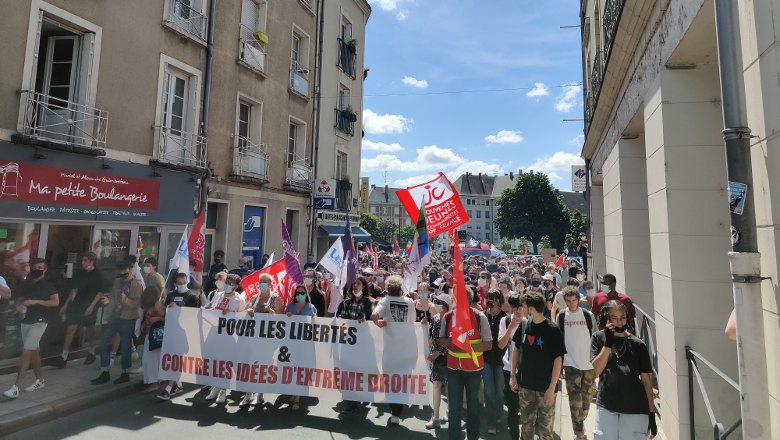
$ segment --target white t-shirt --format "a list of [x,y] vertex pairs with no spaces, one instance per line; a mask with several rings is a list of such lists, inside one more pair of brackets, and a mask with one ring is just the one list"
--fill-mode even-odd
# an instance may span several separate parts
[[378,315],[380,319],[383,319],[389,322],[415,322],[416,318],[415,308],[413,300],[404,296],[398,297],[388,296],[381,299],[377,304],[374,310]]
[[341,302],[344,300],[341,288],[333,283],[330,289],[330,294],[328,308],[328,313],[336,313]]
[[[567,353],[564,358],[563,365],[576,368],[579,370],[593,370],[590,358],[591,336],[583,313],[585,313],[581,307],[577,312],[573,313],[566,306],[565,310],[564,323],[565,328],[564,335],[564,341]],[[594,321],[592,325],[596,325]]]
[[0,286],[4,288],[9,289],[9,287],[4,277],[0,276]]
[[220,292],[216,292],[213,297],[211,302],[208,307],[209,309],[224,310],[228,310],[232,312],[236,312],[243,311],[246,307],[246,300],[241,294],[235,294],[230,297],[226,296],[224,291]]
[[[512,354],[514,350],[515,345],[513,341],[514,335],[517,330],[522,326],[522,321],[521,324],[514,328],[511,333],[509,341],[506,348],[507,348],[502,360],[503,360],[504,370],[511,371],[511,364]],[[508,328],[505,318],[502,318],[499,325],[499,331],[498,335],[499,339],[503,337],[507,332]],[[509,314],[510,319],[511,321],[511,314]]]

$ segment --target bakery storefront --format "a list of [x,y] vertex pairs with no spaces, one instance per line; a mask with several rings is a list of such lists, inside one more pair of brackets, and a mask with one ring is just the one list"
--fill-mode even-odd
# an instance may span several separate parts
[[[99,255],[96,267],[108,282],[115,277],[115,263],[134,253],[140,260],[152,256],[160,261],[159,271],[164,274],[186,225],[192,223],[195,203],[197,175],[138,164],[19,145],[0,141],[0,272],[13,290],[29,271],[29,261],[33,258],[45,258],[49,267],[47,276],[59,290],[61,308],[70,293],[70,281],[75,271],[81,270],[81,257],[88,251]],[[18,314],[7,299],[0,302],[0,367],[11,364],[21,351]],[[54,308],[49,317],[49,325],[41,343],[41,354],[44,358],[61,352],[64,335],[63,316]]]

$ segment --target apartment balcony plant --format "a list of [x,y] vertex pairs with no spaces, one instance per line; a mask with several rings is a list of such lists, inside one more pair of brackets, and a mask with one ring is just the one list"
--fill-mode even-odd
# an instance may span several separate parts
[[347,108],[342,111],[344,118],[353,123],[356,122],[357,118],[357,114],[352,108],[350,104]]
[[339,50],[338,66],[340,67],[342,71],[354,79],[356,78],[356,54],[355,50],[349,50],[350,46],[342,38],[338,38]]
[[350,40],[346,42],[346,47],[349,52],[353,54],[356,54],[357,48],[357,40],[353,39],[350,39]]
[[233,170],[230,176],[232,180],[246,181],[252,183],[265,183],[268,181],[269,157],[267,144],[259,142],[253,142],[244,136],[232,135],[234,139],[233,154]]
[[344,109],[346,110],[335,109],[335,128],[344,133],[353,137],[354,133],[354,125],[357,118],[357,115],[350,110]]
[[108,112],[97,108],[32,91],[24,91],[22,94],[24,110],[22,129],[18,140],[22,143],[34,144],[62,149],[73,150],[84,154],[103,155],[106,144]]
[[200,172],[206,168],[207,156],[207,139],[196,134],[165,126],[153,126],[156,131],[158,146],[157,159],[149,161],[170,168],[190,170]]

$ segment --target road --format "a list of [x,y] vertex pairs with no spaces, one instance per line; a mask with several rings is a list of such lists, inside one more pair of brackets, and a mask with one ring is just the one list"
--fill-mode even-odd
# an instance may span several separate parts
[[[426,430],[424,426],[431,417],[431,408],[405,408],[400,426],[389,426],[389,407],[385,405],[373,405],[345,416],[338,412],[342,405],[334,401],[302,397],[300,410],[294,413],[286,404],[287,396],[267,395],[264,407],[238,407],[240,393],[229,396],[227,405],[205,400],[206,391],[192,385],[185,385],[185,393],[175,397],[169,402],[158,401],[154,395],[139,393],[18,432],[5,438],[23,440],[65,438],[112,440],[132,438],[136,439],[165,438],[194,440],[205,439],[277,438],[288,440],[353,439],[393,439],[416,440],[446,439],[448,435],[447,427],[435,430]],[[499,435],[487,435],[483,417],[481,438],[508,439],[505,422]],[[507,420],[504,412],[502,419]]]

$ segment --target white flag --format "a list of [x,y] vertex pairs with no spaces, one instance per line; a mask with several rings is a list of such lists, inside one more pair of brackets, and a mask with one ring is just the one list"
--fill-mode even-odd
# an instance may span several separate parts
[[264,267],[267,267],[271,265],[274,261],[274,259],[275,251],[272,251],[272,252],[269,257],[269,258],[266,263]]
[[189,262],[188,239],[188,226],[185,226],[185,229],[183,233],[174,256],[171,262],[172,267],[171,268],[175,267],[178,269],[178,273],[182,273],[187,274],[189,280]]
[[329,249],[319,263],[320,265],[334,275],[333,284],[336,285],[341,285],[346,279],[346,274],[344,260],[343,245],[340,236]]
[[420,256],[418,244],[418,234],[415,232],[404,271],[404,277],[402,286],[405,294],[417,289],[417,281],[422,272],[423,266]]

